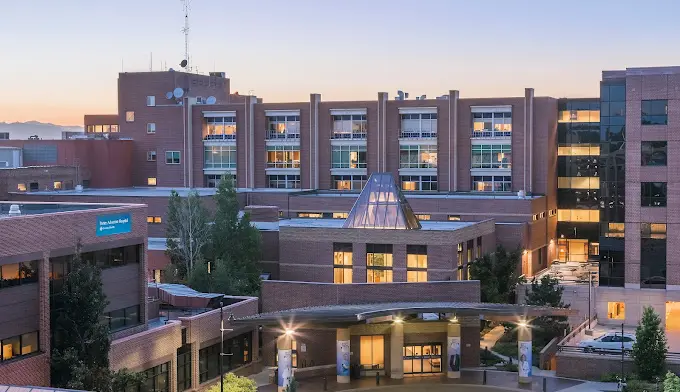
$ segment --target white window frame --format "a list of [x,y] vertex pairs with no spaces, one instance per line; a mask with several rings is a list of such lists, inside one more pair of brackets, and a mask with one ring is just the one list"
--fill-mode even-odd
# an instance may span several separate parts
[[[512,148],[511,144],[473,144],[471,147],[471,169],[511,169],[512,163]],[[494,163],[493,158],[493,154],[506,154],[509,162],[503,163],[502,161],[499,163]],[[480,150],[480,162],[476,163],[474,162],[475,150]],[[491,162],[484,162],[484,158],[487,151],[490,158],[491,156]]]
[[[434,113],[400,113],[400,138],[436,138],[437,134],[438,116],[436,112]],[[419,125],[415,128],[410,126],[406,127],[404,126],[404,120],[412,121],[417,120]],[[424,129],[425,124],[429,124],[429,130]]]
[[237,124],[235,115],[226,115],[222,116],[216,116],[206,117],[206,132],[203,140],[235,140],[237,132]]
[[267,140],[294,139],[300,139],[300,120],[301,116],[299,114],[291,115],[268,115],[266,116],[267,130]]
[[[266,162],[267,168],[286,168],[284,169],[296,168],[296,169],[300,167],[301,151],[299,145],[274,145],[266,147]],[[289,157],[289,160],[274,161],[270,161],[269,158],[270,152],[274,152],[276,153],[280,152],[285,153],[282,155]],[[299,157],[297,160],[293,158],[294,152],[298,152]]]
[[147,128],[146,130],[147,134],[155,134],[156,132],[156,123],[154,122],[150,123],[147,123]]
[[[333,145],[331,148],[331,168],[336,169],[363,169],[367,168],[367,149],[365,145]],[[352,153],[356,153],[356,161],[352,162]],[[347,161],[343,160],[343,155],[347,155]],[[340,161],[336,163],[335,158],[339,156]],[[361,160],[362,154],[363,152],[363,161]]]
[[[473,108],[471,113],[472,121],[471,138],[485,138],[508,137],[512,137],[512,110],[507,108],[501,107],[496,108],[492,107],[486,107],[482,108]],[[475,130],[475,123],[481,123],[485,124],[482,128]],[[487,127],[487,123],[491,124]],[[509,124],[509,128],[505,126]]]
[[[471,176],[472,190],[474,192],[484,192],[488,193],[499,192],[511,192],[512,188],[512,176],[508,175],[504,175],[480,176],[474,175],[476,176]],[[475,184],[479,182],[487,182],[490,181],[491,186],[491,190],[478,190]],[[496,184],[507,184],[508,189],[504,190],[496,190]],[[479,178],[491,177],[491,180],[477,180],[474,178]],[[504,188],[506,186],[500,185]]]
[[[237,165],[236,145],[208,145],[204,147],[204,169],[236,169]],[[214,158],[219,155],[220,160],[218,163]],[[209,157],[214,157],[210,163],[206,158]],[[224,161],[225,153],[228,158],[227,162]]]
[[135,121],[135,112],[133,111],[126,111],[125,114],[125,121],[130,123]]
[[146,99],[146,106],[149,107],[155,107],[156,105],[155,100],[155,96],[151,95],[153,96],[147,96]]
[[[436,145],[400,145],[399,160],[399,167],[408,169],[423,168],[437,168],[437,163],[438,153]],[[402,162],[402,152],[409,152],[408,156],[410,157],[411,153],[415,151],[416,152],[417,162],[413,163],[409,160],[406,162]],[[434,152],[434,162],[430,162],[430,163],[423,161],[422,157],[424,153],[433,154]]]
[[150,150],[152,151],[147,151],[147,161],[150,162],[156,162],[157,160],[157,152],[154,150]]
[[[332,130],[331,139],[354,139],[365,140],[367,133],[367,118],[366,114],[331,114]],[[354,129],[354,124],[358,124],[358,130]]]
[[[171,150],[169,151],[165,151],[166,164],[171,165],[177,165],[181,164],[181,151]],[[175,153],[177,157],[177,162],[175,162]]]
[[[275,175],[267,175],[267,187],[275,189],[301,189],[301,175],[283,174],[277,174]],[[283,184],[283,187],[278,186],[274,187],[271,186],[273,179],[278,184]]]
[[[336,190],[340,190],[344,191],[351,190],[362,190],[365,185],[366,185],[368,177],[367,175],[331,175],[331,189]],[[348,189],[341,189],[337,187],[337,182],[348,182],[351,187]]]
[[[400,188],[404,191],[408,192],[411,191],[418,192],[422,191],[429,192],[436,192],[438,189],[438,179],[437,175],[401,175],[399,179],[400,181]],[[415,189],[404,189],[403,185],[405,181],[415,183]],[[432,184],[436,184],[436,189],[432,189],[431,183]],[[430,184],[428,187],[424,187],[423,184]],[[424,188],[431,188],[429,189],[422,189]]]

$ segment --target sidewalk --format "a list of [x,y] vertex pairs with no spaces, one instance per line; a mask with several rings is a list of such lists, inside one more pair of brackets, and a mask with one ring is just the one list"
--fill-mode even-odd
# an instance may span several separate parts
[[[506,362],[509,362],[510,358],[504,355],[498,353],[492,350],[493,347],[500,338],[501,338],[505,331],[505,329],[502,325],[495,327],[480,339],[480,349],[484,350],[487,347],[492,354]],[[555,372],[553,371],[542,370],[537,367],[532,367],[532,374],[536,376],[555,377]],[[513,362],[516,363],[517,362],[517,358],[513,357]]]

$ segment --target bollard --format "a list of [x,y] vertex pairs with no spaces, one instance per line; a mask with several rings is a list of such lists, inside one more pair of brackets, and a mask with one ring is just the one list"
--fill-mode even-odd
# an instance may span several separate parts
[[327,376],[324,376],[323,381],[323,390],[326,391],[327,391]]
[[380,385],[380,376],[379,372],[376,372],[376,385]]
[[487,372],[485,369],[483,372],[483,385],[486,385],[487,383]]
[[543,392],[547,392],[547,378],[544,377],[543,380]]

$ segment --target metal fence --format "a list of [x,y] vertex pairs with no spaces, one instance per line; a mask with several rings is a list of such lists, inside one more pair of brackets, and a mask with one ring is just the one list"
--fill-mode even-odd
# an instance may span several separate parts
[[[558,353],[585,354],[595,355],[616,356],[620,357],[622,353],[621,349],[605,348],[597,348],[573,346],[563,345],[558,345]],[[668,352],[666,355],[666,360],[673,361],[680,361],[680,353],[674,352]],[[624,357],[630,357],[632,353],[632,350],[624,349],[623,354]]]

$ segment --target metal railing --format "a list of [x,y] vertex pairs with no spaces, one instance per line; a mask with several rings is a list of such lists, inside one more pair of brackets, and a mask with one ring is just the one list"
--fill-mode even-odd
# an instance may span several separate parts
[[476,130],[472,129],[471,132],[471,138],[503,138],[512,136],[512,131],[500,131],[491,129],[489,130],[486,129],[482,130]]
[[235,140],[236,138],[236,134],[209,134],[204,136],[203,140]]
[[348,140],[365,140],[367,136],[367,132],[337,132],[333,131],[331,135],[332,140],[333,139]]
[[268,131],[267,134],[267,140],[295,140],[300,139],[300,133],[282,132],[272,131]]
[[[606,356],[616,356],[620,357],[622,353],[621,349],[607,348],[601,348],[581,347],[575,346],[559,345],[558,348],[558,353],[587,354],[592,354]],[[672,352],[668,352],[666,355],[666,360],[676,361],[680,361],[680,353]],[[624,349],[623,353],[625,357],[631,357],[632,353],[632,349]]]
[[436,130],[434,131],[423,131],[419,129],[400,129],[399,132],[400,138],[410,139],[411,138],[437,138],[437,134]]

